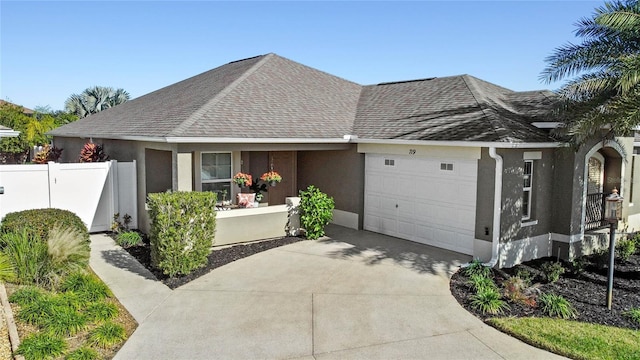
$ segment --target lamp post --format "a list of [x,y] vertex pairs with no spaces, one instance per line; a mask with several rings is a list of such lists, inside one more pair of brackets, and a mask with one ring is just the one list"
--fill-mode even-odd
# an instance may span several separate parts
[[615,231],[618,221],[621,217],[622,202],[623,198],[618,194],[618,190],[614,188],[609,196],[605,200],[605,219],[610,225],[609,257],[608,285],[607,296],[607,307],[610,311],[612,307],[613,276],[614,272],[615,244]]

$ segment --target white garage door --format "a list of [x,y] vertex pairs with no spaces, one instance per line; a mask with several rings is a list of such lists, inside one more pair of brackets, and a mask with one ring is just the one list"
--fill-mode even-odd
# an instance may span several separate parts
[[472,255],[474,238],[476,198],[477,160],[456,160],[394,155],[366,154],[364,229]]

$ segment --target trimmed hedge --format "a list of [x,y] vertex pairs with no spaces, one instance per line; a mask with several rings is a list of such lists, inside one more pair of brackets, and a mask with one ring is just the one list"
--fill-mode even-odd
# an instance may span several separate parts
[[166,192],[148,194],[149,213],[151,220],[151,232],[150,236],[151,250],[151,259],[153,266],[163,271],[163,273],[172,277],[179,275],[186,275],[198,268],[205,266],[213,244],[215,234],[216,214],[215,210],[216,194],[212,192]]
[[9,232],[18,233],[24,230],[46,242],[48,238],[49,232],[57,223],[62,228],[69,228],[77,231],[84,240],[89,244],[89,233],[87,227],[79,217],[74,213],[66,210],[51,208],[37,209],[27,210],[9,213],[5,216],[0,227],[0,232],[6,233]]

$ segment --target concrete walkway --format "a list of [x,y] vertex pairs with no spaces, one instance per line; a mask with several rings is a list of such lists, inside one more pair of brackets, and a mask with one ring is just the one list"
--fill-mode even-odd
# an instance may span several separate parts
[[139,323],[139,327],[119,352],[115,359],[438,359],[554,359],[559,357],[529,346],[486,325],[463,309],[450,294],[448,279],[460,264],[470,260],[468,256],[372,233],[331,226],[328,230],[329,239],[321,241],[302,241],[245,258],[220,268],[173,291],[158,281],[106,235],[92,235],[91,266]]

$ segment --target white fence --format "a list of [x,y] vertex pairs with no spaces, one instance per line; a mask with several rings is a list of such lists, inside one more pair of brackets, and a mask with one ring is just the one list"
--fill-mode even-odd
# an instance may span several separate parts
[[27,209],[56,208],[68,210],[77,214],[91,232],[110,231],[114,213],[129,214],[132,218],[130,228],[138,228],[137,210],[136,171],[136,162],[120,163],[116,161],[95,163],[50,163],[43,165],[0,165],[0,184],[4,189],[4,194],[0,194],[0,220],[8,213]]

